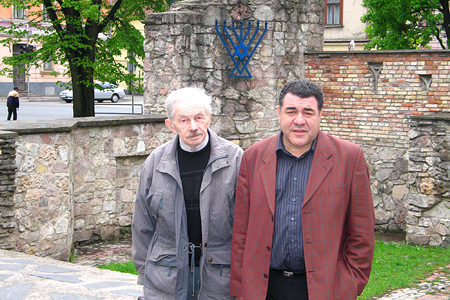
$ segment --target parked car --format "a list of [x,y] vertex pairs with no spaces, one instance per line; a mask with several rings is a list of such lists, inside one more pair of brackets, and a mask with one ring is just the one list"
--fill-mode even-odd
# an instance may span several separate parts
[[[94,88],[94,99],[101,103],[105,100],[111,100],[111,102],[116,103],[120,99],[124,98],[125,94],[124,89],[113,84],[109,83],[96,83],[104,88],[102,89]],[[70,104],[73,100],[73,91],[70,89],[64,90],[60,93],[60,98],[66,102]]]

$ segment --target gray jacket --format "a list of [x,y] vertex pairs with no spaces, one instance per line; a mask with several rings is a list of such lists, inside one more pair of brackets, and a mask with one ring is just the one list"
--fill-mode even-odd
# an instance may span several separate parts
[[[183,300],[187,298],[189,269],[188,262],[188,247],[187,220],[177,157],[178,134],[172,140],[153,151],[144,163],[137,192],[132,228],[133,244],[133,260],[139,273],[138,284],[144,284],[145,300],[167,300],[172,299]],[[235,299],[229,296],[231,248],[235,190],[238,172],[243,151],[240,147],[220,137],[209,128],[211,148],[209,161],[204,173],[200,194],[200,208],[203,246],[200,262],[200,279],[201,283],[198,300]]]

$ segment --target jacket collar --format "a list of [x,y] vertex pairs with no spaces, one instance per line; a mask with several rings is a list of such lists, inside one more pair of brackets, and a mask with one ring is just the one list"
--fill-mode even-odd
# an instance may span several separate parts
[[[328,135],[319,130],[314,151],[314,156],[309,177],[304,199],[303,206],[309,201],[326,177],[332,168],[332,164],[329,160],[333,153],[332,143]],[[262,155],[261,177],[268,204],[273,215],[275,213],[275,197],[276,175],[276,166],[277,162],[276,153],[277,145],[280,135],[277,135],[270,138],[266,148]]]
[[332,145],[332,142],[329,136],[321,131],[319,131],[317,142],[316,149],[312,163],[311,168],[310,176],[309,176],[304,198],[303,206],[305,206],[315,193],[331,170],[333,166],[330,160],[334,152]]
[[[169,174],[173,177],[177,179],[179,178],[178,164],[177,155],[177,149],[179,137],[177,133],[168,143],[163,155],[161,161],[158,165],[157,170],[161,172],[165,172]],[[217,170],[223,167],[230,165],[229,161],[220,159],[224,158],[228,158],[228,154],[226,149],[222,142],[221,138],[212,130],[208,128],[208,132],[211,145],[211,150],[208,165],[214,163],[213,171]]]

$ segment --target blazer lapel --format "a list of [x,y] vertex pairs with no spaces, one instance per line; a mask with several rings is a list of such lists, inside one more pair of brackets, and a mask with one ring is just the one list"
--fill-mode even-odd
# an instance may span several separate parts
[[332,163],[328,160],[332,155],[332,149],[328,140],[328,136],[320,131],[318,137],[314,156],[309,177],[308,180],[304,198],[303,207],[309,201],[320,186],[332,168]]
[[275,135],[271,140],[269,144],[265,150],[262,156],[261,175],[261,180],[262,184],[269,207],[273,215],[275,215],[275,199],[276,177],[276,147],[279,135]]

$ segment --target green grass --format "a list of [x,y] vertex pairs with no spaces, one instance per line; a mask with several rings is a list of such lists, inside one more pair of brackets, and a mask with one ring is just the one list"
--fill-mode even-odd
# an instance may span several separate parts
[[103,265],[99,265],[98,268],[112,270],[112,271],[116,271],[124,273],[128,273],[137,275],[138,274],[137,270],[136,270],[133,262],[131,261],[124,263],[114,263]]
[[76,255],[74,255],[76,254],[72,252],[70,255],[69,260],[69,262],[74,262],[78,260]]
[[[405,243],[389,243],[378,241],[376,243],[372,270],[369,282],[363,293],[357,300],[368,300],[375,296],[380,296],[391,290],[406,287],[414,287],[419,281],[428,277],[434,271],[440,267],[444,267],[450,264],[450,248],[413,246]],[[138,274],[132,261],[125,263],[116,263],[98,266],[99,268],[112,270],[125,273]],[[450,272],[450,270],[444,269],[443,271]]]
[[428,277],[434,271],[440,267],[444,267],[450,264],[450,248],[413,246],[405,243],[387,243],[378,241],[376,244],[373,264],[369,282],[363,293],[357,300],[370,299],[374,296],[380,296],[391,290],[406,287],[414,287],[419,281]]

